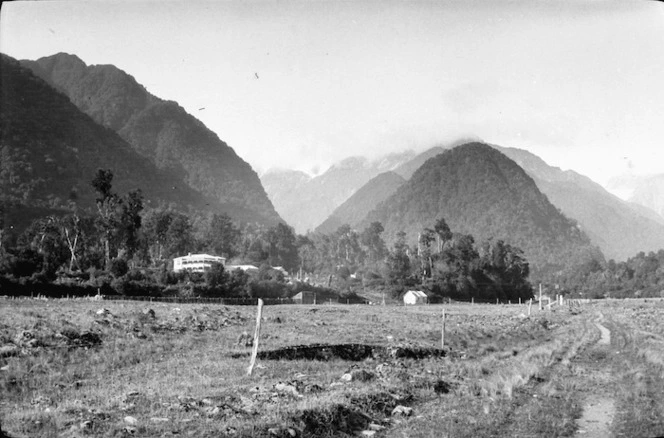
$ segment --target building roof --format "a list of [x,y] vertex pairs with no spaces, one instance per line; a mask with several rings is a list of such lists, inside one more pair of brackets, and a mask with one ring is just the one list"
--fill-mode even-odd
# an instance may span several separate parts
[[231,271],[236,269],[240,269],[244,271],[251,270],[259,270],[259,268],[253,265],[227,265],[226,268],[227,271]]
[[191,253],[185,256],[176,257],[175,259],[197,258],[208,258],[221,259],[225,259],[224,257],[211,255],[209,254],[191,254]]
[[427,298],[427,295],[422,291],[412,290],[408,290],[405,295],[411,294],[418,298]]

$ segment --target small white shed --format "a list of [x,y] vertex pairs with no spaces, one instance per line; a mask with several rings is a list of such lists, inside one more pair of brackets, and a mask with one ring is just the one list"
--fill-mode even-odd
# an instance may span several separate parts
[[428,297],[423,291],[411,290],[405,293],[403,297],[404,304],[407,305],[426,304],[428,301]]

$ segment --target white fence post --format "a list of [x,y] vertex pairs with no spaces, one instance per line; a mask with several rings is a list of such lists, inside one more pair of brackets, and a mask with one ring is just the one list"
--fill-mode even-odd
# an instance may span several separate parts
[[441,349],[444,349],[445,345],[445,329],[446,317],[445,310],[443,307],[442,314],[442,320],[441,339]]
[[247,375],[251,377],[254,368],[257,356],[259,341],[260,329],[262,317],[263,300],[259,298],[258,303],[256,325],[253,344],[253,348],[250,363],[247,371]]

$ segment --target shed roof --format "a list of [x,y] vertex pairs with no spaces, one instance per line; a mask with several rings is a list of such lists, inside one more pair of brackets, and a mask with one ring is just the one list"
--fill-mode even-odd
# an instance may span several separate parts
[[427,295],[422,291],[414,290],[410,290],[406,292],[406,295],[410,294],[415,296],[419,298],[427,298]]

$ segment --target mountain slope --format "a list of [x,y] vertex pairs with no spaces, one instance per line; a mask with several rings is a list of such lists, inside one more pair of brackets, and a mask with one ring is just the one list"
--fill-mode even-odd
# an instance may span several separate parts
[[542,159],[527,151],[517,149],[494,146],[521,166],[535,181],[538,187],[549,199],[557,207],[567,216],[574,219],[609,259],[625,260],[641,251],[655,251],[664,248],[664,224],[656,219],[656,215],[650,214],[639,206],[622,200],[606,191],[603,187],[584,176],[572,171],[563,171],[558,168],[547,165]]
[[394,172],[385,172],[373,178],[363,186],[347,200],[334,210],[334,211],[315,231],[326,234],[334,232],[343,224],[349,224],[353,227],[360,223],[375,206],[393,194],[406,180]]
[[386,238],[390,239],[399,231],[405,231],[410,242],[415,242],[419,231],[426,227],[432,227],[436,219],[443,217],[454,231],[473,234],[478,239],[493,238],[502,239],[523,249],[533,268],[533,273],[549,272],[587,260],[591,256],[602,258],[601,253],[591,245],[587,236],[577,228],[576,224],[561,214],[538,189],[534,181],[513,161],[498,151],[485,144],[469,143],[447,151],[428,160],[413,174],[412,178],[368,215],[362,226],[374,221],[379,221],[384,225]]
[[184,209],[190,208],[201,209],[212,201],[187,187],[182,180],[158,169],[147,159],[137,154],[131,146],[112,131],[99,125],[73,105],[67,97],[58,92],[11,57],[0,55],[0,152],[0,200],[3,204],[7,220],[13,225],[24,227],[34,217],[64,209],[71,200],[82,207],[93,208],[95,194],[90,184],[98,168],[109,168],[114,172],[113,190],[120,194],[136,188],[142,189],[147,204],[173,203]]
[[300,233],[312,230],[324,221],[332,212],[372,178],[380,173],[389,171],[412,159],[415,155],[411,150],[403,153],[391,154],[372,161],[362,157],[350,157],[334,165],[322,174],[312,178],[301,172],[293,171],[277,171],[267,172],[261,179],[269,196],[280,215]]
[[280,220],[253,169],[211,131],[176,103],[160,99],[152,95],[130,75],[112,65],[100,65],[88,66],[76,56],[61,53],[34,61],[22,61],[22,64],[56,88],[66,94],[75,105],[98,123],[116,132],[138,152],[151,161],[159,168],[181,179],[191,188],[216,201],[230,215],[237,220],[245,222],[258,222],[271,225]]
[[659,215],[664,217],[664,173],[646,178],[638,184],[636,186],[632,195],[629,200],[640,205],[647,207],[658,213]]

